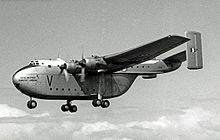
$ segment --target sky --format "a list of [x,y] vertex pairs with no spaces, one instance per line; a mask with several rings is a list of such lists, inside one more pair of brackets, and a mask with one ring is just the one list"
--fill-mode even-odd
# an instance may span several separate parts
[[[216,0],[209,1],[205,0],[183,0],[179,1],[173,0],[123,0],[119,1],[115,0],[108,1],[104,0],[67,0],[63,1],[55,0],[0,0],[0,80],[0,139],[16,140],[39,139],[46,140],[51,139],[55,140],[64,139],[75,140],[79,139],[86,140],[141,140],[150,139],[155,140],[159,139],[170,140],[215,140],[220,139],[220,104],[219,83],[220,79],[219,75],[220,31],[220,1]],[[61,112],[60,107],[66,101],[51,101],[36,99],[38,106],[35,110],[29,110],[26,106],[26,102],[30,99],[21,93],[12,85],[11,78],[15,71],[27,64],[33,59],[54,59],[59,56],[66,60],[72,59],[76,59],[80,60],[82,53],[86,56],[97,55],[101,56],[122,51],[145,44],[152,41],[171,34],[183,35],[186,30],[192,30],[202,32],[204,69],[196,71],[189,71],[185,62],[177,71],[157,76],[157,79],[145,80],[139,76],[125,95],[110,100],[111,105],[108,109],[96,108],[92,106],[90,101],[74,101],[78,107],[78,112],[74,114]],[[181,46],[157,58],[164,58],[186,49],[186,45]]]

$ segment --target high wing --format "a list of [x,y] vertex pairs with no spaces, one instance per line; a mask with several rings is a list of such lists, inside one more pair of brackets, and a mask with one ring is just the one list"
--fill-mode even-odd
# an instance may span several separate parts
[[173,35],[174,36],[168,35],[170,36],[165,37],[147,44],[128,50],[123,52],[109,55],[104,56],[103,58],[108,65],[107,71],[109,71],[113,72],[127,68],[138,64],[152,59],[172,49],[190,40],[190,39],[181,36]]

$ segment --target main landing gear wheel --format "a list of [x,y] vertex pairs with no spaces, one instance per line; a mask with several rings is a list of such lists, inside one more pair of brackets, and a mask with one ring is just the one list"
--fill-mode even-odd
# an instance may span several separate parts
[[67,101],[67,104],[62,105],[61,108],[62,111],[65,112],[69,111],[69,112],[73,113],[77,111],[77,106],[76,105],[72,105],[71,102],[72,101]]
[[101,106],[103,108],[108,108],[110,106],[110,102],[107,100],[103,100]]
[[75,105],[71,105],[69,109],[70,112],[72,113],[77,111],[77,106]]
[[98,107],[101,106],[102,108],[106,108],[110,106],[110,102],[107,100],[94,99],[92,102],[92,104],[94,107]]
[[101,106],[102,102],[100,99],[94,99],[92,102],[92,104],[94,107],[98,107]]
[[37,107],[37,102],[34,100],[30,100],[27,102],[27,106],[29,109],[33,109]]

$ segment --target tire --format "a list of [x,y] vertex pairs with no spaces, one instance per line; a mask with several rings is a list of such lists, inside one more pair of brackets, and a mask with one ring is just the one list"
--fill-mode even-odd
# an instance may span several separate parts
[[29,109],[33,109],[37,107],[37,102],[35,100],[31,100],[27,102],[27,106]]
[[77,106],[76,105],[72,105],[71,107],[70,105],[69,111],[72,113],[77,111]]
[[102,108],[108,108],[110,106],[110,102],[107,100],[103,100],[102,104],[101,105]]
[[96,107],[100,106],[102,103],[102,101],[98,99],[94,99],[92,103],[93,106]]
[[61,106],[61,110],[64,112],[68,111],[69,110],[69,106],[66,104],[65,104]]

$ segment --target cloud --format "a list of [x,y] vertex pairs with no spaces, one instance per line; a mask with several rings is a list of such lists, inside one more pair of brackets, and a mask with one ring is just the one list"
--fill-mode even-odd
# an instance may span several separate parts
[[210,139],[220,139],[220,114],[210,112],[199,107],[195,107],[193,108],[181,110],[184,114],[177,114],[169,116],[169,115],[160,117],[156,120],[152,121],[133,121],[122,124],[116,124],[104,121],[105,122],[87,123],[83,123],[79,131],[75,132],[73,136],[83,137],[87,136],[87,138],[96,136],[103,139],[120,139],[124,138],[131,139],[147,139],[145,138],[152,139],[178,139],[176,140],[183,139],[199,139],[203,140]]
[[24,111],[10,106],[6,104],[0,104],[0,118],[15,118],[28,117],[32,117],[37,118],[50,116],[51,115],[47,112],[45,112],[41,114],[30,114]]
[[46,117],[51,115],[47,112],[45,112],[41,114],[33,114],[32,116],[36,118],[45,117]]
[[98,132],[110,130],[116,130],[118,127],[115,125],[105,121],[105,122],[88,123],[83,123],[82,127],[79,133],[81,133],[85,135],[89,135],[95,132]]
[[11,107],[6,104],[0,104],[0,118],[11,117],[23,117],[29,115],[31,115],[23,111],[16,108]]
[[[91,122],[81,122],[78,120],[65,120],[65,118],[59,119],[59,121],[55,120],[50,122],[32,122],[8,123],[0,123],[0,139],[61,139],[75,139],[88,140],[92,139],[103,140],[111,140],[115,139],[120,140],[132,140],[137,139],[141,140],[150,139],[154,140],[159,139],[167,140],[171,139],[176,140],[192,139],[211,140],[220,139],[220,114],[211,112],[198,107],[187,109],[181,110],[185,113],[180,114],[161,116],[157,119],[152,121],[145,120],[141,121],[131,121],[124,123],[117,123],[105,121]],[[37,117],[43,117],[45,116],[50,117],[48,113],[43,113]],[[35,116],[31,115],[33,117]]]
[[164,116],[160,117],[157,121],[143,121],[137,122],[139,121],[130,122],[125,125],[125,127],[131,128],[132,127],[137,127],[145,129],[164,129],[168,127],[175,127],[175,124],[173,123],[165,117]]

